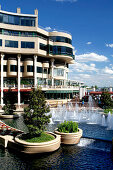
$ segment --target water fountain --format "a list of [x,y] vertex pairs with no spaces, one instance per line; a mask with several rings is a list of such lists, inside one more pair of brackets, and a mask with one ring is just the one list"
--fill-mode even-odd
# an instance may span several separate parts
[[[50,123],[47,128],[48,131],[53,131],[57,127],[57,123],[62,122],[65,120],[69,120],[78,121],[79,123],[79,127],[84,130],[83,131],[83,138],[81,138],[80,143],[76,145],[68,146],[61,146],[60,149],[53,153],[48,155],[44,155],[26,156],[21,155],[14,152],[9,152],[7,149],[5,150],[0,149],[0,161],[1,169],[4,169],[4,164],[8,167],[5,169],[59,169],[62,167],[65,169],[71,169],[72,167],[75,169],[84,169],[109,169],[113,169],[113,164],[111,152],[111,140],[113,136],[113,123],[112,125],[113,120],[113,116],[109,112],[108,116],[107,116],[103,114],[99,113],[99,110],[96,110],[91,102],[93,102],[91,96],[89,99],[88,106],[86,107],[79,107],[77,103],[75,104],[74,102],[74,107],[71,102],[67,105],[60,105],[59,104],[57,108],[51,108],[50,114],[51,113],[52,114],[52,118],[50,119]],[[10,126],[17,128],[18,126],[18,122],[20,119],[12,120],[12,125]],[[25,124],[20,121],[22,129],[22,130],[26,132],[24,128]],[[7,119],[5,124],[9,124]],[[6,162],[10,162],[10,164],[8,163]]]
[[52,108],[50,113],[52,114],[51,123],[51,124],[54,123],[58,122],[59,123],[64,122],[64,120],[69,121],[67,120],[74,121],[79,122],[79,123],[83,122],[89,124],[96,124],[106,127],[107,125],[108,129],[113,130],[113,115],[111,115],[110,111],[107,117],[106,115],[105,117],[104,113],[99,113],[99,110],[95,109],[94,110],[94,105],[93,100],[91,96],[89,96],[88,106],[86,107],[79,107],[77,103],[76,103],[74,107],[73,105],[70,101],[67,106],[65,105],[63,105],[63,106],[59,104],[56,109]]

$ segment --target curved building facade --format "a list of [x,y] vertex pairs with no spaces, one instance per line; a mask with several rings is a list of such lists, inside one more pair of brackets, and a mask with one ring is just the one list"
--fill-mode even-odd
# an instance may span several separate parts
[[[74,57],[72,43],[72,37],[69,33],[53,31],[54,32],[48,32],[38,26],[38,10],[35,10],[34,15],[22,14],[20,8],[17,8],[17,13],[13,13],[0,10],[0,57],[1,55],[0,65],[1,97],[1,106],[3,106],[3,96],[10,86],[12,91],[18,94],[18,106],[25,102],[25,98],[24,93],[29,92],[33,87],[37,88],[37,86],[42,86],[42,90],[43,90],[47,99],[67,98],[67,94],[69,94],[67,87],[69,67],[69,64],[74,64]],[[58,90],[62,90],[62,92],[58,92]],[[59,93],[61,94],[59,97]],[[62,89],[59,88],[62,87]]]

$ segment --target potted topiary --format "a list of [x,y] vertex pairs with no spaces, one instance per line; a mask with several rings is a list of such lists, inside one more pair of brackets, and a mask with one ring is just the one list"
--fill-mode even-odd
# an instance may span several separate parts
[[48,123],[50,122],[50,119],[51,115],[47,115],[46,112],[47,114],[50,110],[49,107],[46,103],[45,98],[43,92],[39,89],[35,90],[35,89],[31,92],[29,100],[30,102],[28,106],[29,107],[26,107],[24,111],[25,111],[24,116],[24,121],[28,128],[29,132],[29,133],[18,136],[15,139],[16,144],[19,144],[18,150],[25,153],[30,153],[30,154],[47,152],[51,152],[57,150],[60,146],[60,137],[57,135],[53,133],[49,132],[44,132]]
[[8,91],[9,92],[6,92],[3,98],[4,102],[5,105],[4,105],[2,109],[4,110],[4,114],[3,112],[0,116],[1,119],[8,119],[17,118],[20,116],[18,114],[14,112],[16,109],[16,108],[15,104],[17,100],[17,95],[16,97],[15,93],[12,92],[10,88]]
[[82,129],[78,128],[78,123],[70,121],[64,121],[64,123],[59,124],[57,129],[55,131],[56,134],[61,135],[61,143],[64,144],[75,144],[79,143],[80,139],[82,136]]

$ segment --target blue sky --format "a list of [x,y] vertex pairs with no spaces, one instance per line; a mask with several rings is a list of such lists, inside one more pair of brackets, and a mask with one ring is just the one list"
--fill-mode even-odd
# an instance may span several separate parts
[[74,41],[72,41],[76,56],[75,64],[70,65],[70,69],[69,78],[74,80],[81,81],[88,85],[109,86],[113,86],[113,0],[31,0],[1,0],[0,4],[1,4],[3,10],[12,12],[16,12],[16,7],[20,7],[22,13],[34,14],[34,9],[37,8],[39,12],[39,23],[42,27],[47,28],[59,30],[65,30],[71,32]]

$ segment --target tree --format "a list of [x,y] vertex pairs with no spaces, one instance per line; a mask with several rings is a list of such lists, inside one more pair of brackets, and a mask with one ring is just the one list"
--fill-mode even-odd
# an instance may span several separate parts
[[96,84],[95,87],[96,91],[98,88],[98,86]]
[[108,92],[103,92],[100,99],[101,103],[102,106],[106,109],[107,108],[111,108],[113,105],[110,95]]
[[28,128],[29,132],[29,137],[31,138],[35,136],[40,136],[42,132],[46,129],[46,125],[50,122],[51,115],[50,115],[45,114],[47,113],[50,111],[49,107],[46,103],[44,95],[42,91],[40,90],[42,89],[38,89],[36,90],[34,89],[31,93],[29,97],[29,106],[24,109],[24,121]]
[[10,90],[12,89],[9,89],[8,92],[5,93],[3,98],[4,102],[5,105],[3,107],[4,113],[8,115],[10,115],[14,114],[14,110],[16,109],[15,103],[17,102],[17,97],[15,93]]

